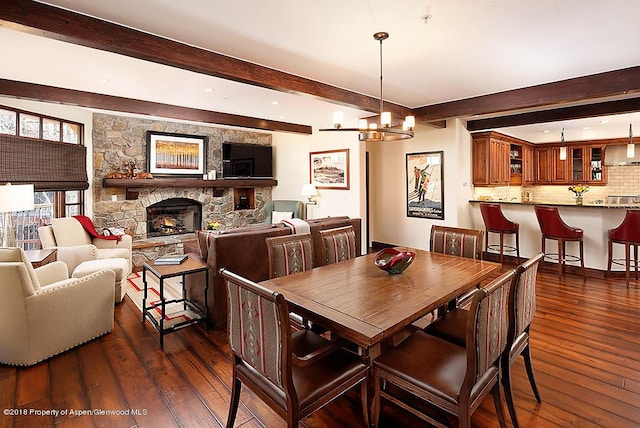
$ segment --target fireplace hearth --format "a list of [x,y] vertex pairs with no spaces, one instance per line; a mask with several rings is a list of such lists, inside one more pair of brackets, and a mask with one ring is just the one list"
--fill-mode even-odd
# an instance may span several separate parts
[[146,208],[147,214],[147,237],[154,237],[190,233],[201,227],[202,215],[202,204],[194,200],[186,198],[170,198],[151,205]]

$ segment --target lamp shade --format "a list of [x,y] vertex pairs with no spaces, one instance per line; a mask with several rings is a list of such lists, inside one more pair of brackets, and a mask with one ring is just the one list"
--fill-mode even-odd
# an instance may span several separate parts
[[309,197],[318,195],[317,190],[314,184],[304,184],[301,193],[302,197],[303,196]]
[[6,185],[0,186],[0,212],[14,212],[30,210],[34,209],[34,188],[33,184],[23,185],[14,185],[7,183]]

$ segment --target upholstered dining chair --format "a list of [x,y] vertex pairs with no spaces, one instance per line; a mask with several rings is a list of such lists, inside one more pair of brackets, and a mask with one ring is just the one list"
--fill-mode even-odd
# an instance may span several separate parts
[[[269,264],[269,279],[304,271],[313,268],[313,246],[311,234],[293,234],[266,238]],[[310,328],[309,322],[299,315],[291,312],[290,316],[295,325],[305,328]]]
[[478,230],[443,226],[433,225],[431,229],[430,238],[430,251],[435,252],[465,257],[473,259],[482,259],[482,241],[484,233],[482,230]]
[[[564,222],[560,215],[557,207],[537,205],[534,208],[542,236],[541,239],[541,249],[547,259],[557,260],[559,277],[562,278],[564,272],[564,268],[567,261],[579,261],[580,263],[583,276],[586,281],[586,273],[584,265],[584,245],[583,241],[584,231],[580,228],[570,226]],[[579,256],[566,253],[566,242],[578,242],[579,246]],[[546,252],[546,239],[557,241],[557,253]]]
[[419,410],[413,400],[401,395],[407,393],[457,418],[460,427],[470,427],[472,414],[488,394],[492,394],[501,428],[506,426],[502,402],[500,383],[500,359],[506,346],[508,324],[506,309],[510,285],[515,273],[511,269],[483,288],[474,291],[466,327],[467,347],[463,347],[422,331],[416,331],[397,346],[384,353],[373,362],[374,392],[372,413],[374,426],[378,426],[381,396],[437,427],[445,425]]
[[[630,274],[632,267],[635,269],[635,279],[638,280],[638,246],[640,246],[640,210],[627,210],[624,219],[620,225],[613,229],[608,230],[608,262],[606,275],[607,277],[611,274],[612,263],[617,264],[621,264],[625,266],[625,270],[626,286],[629,287],[630,279]],[[613,254],[613,243],[625,245],[625,258],[623,264],[622,259],[614,259]],[[634,250],[634,255],[632,260],[631,253],[631,246]]]
[[[537,401],[542,402],[535,380],[530,349],[530,327],[536,311],[536,296],[535,292],[538,267],[544,256],[542,252],[516,267],[509,294],[508,311],[509,326],[507,337],[507,348],[503,356],[501,366],[503,383],[507,405],[513,425],[518,428],[518,424],[511,384],[511,366],[521,354],[523,356],[526,370],[531,387]],[[470,313],[467,309],[456,308],[425,328],[424,331],[463,347],[467,344],[466,327]]]
[[30,366],[111,331],[114,324],[114,273],[110,270],[103,270],[81,278],[68,278],[68,270],[63,262],[55,261],[38,268],[33,268],[25,252],[20,248],[0,248],[0,363]]
[[326,264],[330,264],[347,260],[352,259],[356,257],[356,253],[355,232],[352,225],[347,226],[319,231],[323,244],[323,260],[325,260]]
[[[519,224],[510,220],[505,217],[500,204],[496,203],[480,203],[480,209],[486,231],[485,234],[485,246],[487,254],[490,250],[499,252],[499,260],[502,265],[503,262],[504,252],[511,252],[516,254],[517,263],[520,263],[519,240]],[[504,234],[515,236],[515,245],[504,245]],[[489,244],[489,233],[497,233],[499,236],[499,244]]]
[[[358,356],[345,350],[336,342],[331,342],[308,330],[291,333],[288,306],[283,295],[261,286],[227,270],[221,268],[220,273],[224,278],[228,293],[228,331],[230,347],[233,353],[233,378],[230,407],[226,427],[233,427],[238,407],[242,383],[249,388],[284,419],[289,427],[298,427],[299,421],[357,385],[360,386],[361,402],[365,427],[369,424],[367,401],[368,375],[369,369]],[[313,349],[312,353],[304,356],[305,349]],[[324,342],[324,346],[318,347],[318,342]]]

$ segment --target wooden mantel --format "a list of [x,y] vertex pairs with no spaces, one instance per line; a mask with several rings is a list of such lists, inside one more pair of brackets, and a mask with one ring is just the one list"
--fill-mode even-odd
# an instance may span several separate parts
[[205,180],[194,178],[178,178],[129,179],[103,179],[103,187],[107,187],[126,188],[126,200],[134,200],[138,198],[139,191],[143,188],[183,187],[200,188],[213,188],[214,196],[221,196],[224,188],[270,187],[277,186],[277,180],[273,179],[246,178],[232,179]]

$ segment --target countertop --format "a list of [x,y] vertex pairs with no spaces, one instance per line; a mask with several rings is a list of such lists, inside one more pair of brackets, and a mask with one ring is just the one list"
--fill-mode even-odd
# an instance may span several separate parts
[[517,200],[475,200],[473,199],[468,201],[471,203],[482,203],[482,202],[503,204],[516,205],[540,205],[564,207],[589,208],[597,208],[620,209],[640,209],[640,204],[624,204],[588,203],[586,202],[582,205],[577,205],[574,203],[565,203],[551,202],[537,201],[525,202]]

